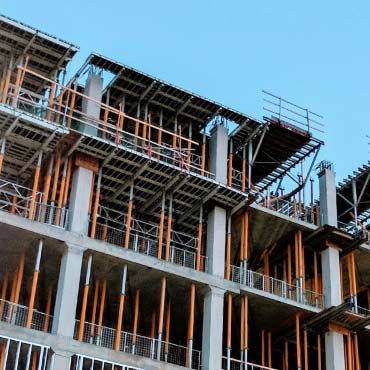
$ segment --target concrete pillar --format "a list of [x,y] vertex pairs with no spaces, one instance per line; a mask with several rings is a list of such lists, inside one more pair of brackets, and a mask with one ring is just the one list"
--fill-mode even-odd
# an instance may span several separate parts
[[75,324],[76,309],[78,297],[81,270],[83,254],[84,249],[76,245],[68,245],[63,254],[61,262],[57,291],[52,328],[52,333],[68,337],[73,337]]
[[[99,104],[93,101],[94,100],[99,102],[101,102],[102,96],[103,82],[103,78],[96,74],[92,73],[88,77],[86,82],[84,94],[88,96],[93,100],[90,100],[85,98],[82,101],[82,112],[86,114],[95,118],[100,118],[100,112],[101,108]],[[92,120],[87,124],[81,124],[79,128],[81,132],[85,133],[89,135],[97,136],[98,132],[97,123]]]
[[219,288],[209,286],[204,297],[204,308],[202,344],[202,370],[221,370],[222,360],[222,349],[223,327],[222,320],[223,316],[224,296],[225,291]]
[[220,277],[224,277],[225,269],[225,254],[226,232],[226,210],[216,205],[208,214],[207,231],[207,246],[208,268],[209,273]]
[[342,303],[341,292],[341,284],[340,267],[339,250],[333,247],[329,247],[321,252],[322,271],[323,277],[322,275],[323,286],[324,304],[326,308],[339,305]]
[[329,168],[324,168],[319,174],[319,182],[320,204],[320,221],[322,225],[326,225],[325,224],[337,227],[337,211],[336,194],[335,173]]
[[226,185],[227,183],[227,173],[228,145],[228,133],[227,128],[222,125],[216,125],[211,132],[211,136],[209,148],[210,166],[210,172],[214,174],[216,181]]
[[47,368],[49,370],[70,370],[71,353],[57,350],[55,350],[51,358],[50,362]]
[[87,169],[82,167],[77,167],[73,174],[72,181],[71,191],[70,195],[69,218],[69,230],[81,234],[86,235],[88,230],[88,211],[90,198],[90,194],[91,184],[93,177],[93,171]]
[[326,365],[326,369],[335,370],[345,370],[344,350],[344,346],[343,335],[332,331],[325,333],[325,349]]

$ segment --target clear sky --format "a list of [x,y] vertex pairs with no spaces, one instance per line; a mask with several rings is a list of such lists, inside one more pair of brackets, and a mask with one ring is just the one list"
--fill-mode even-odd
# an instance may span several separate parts
[[70,69],[75,70],[86,58],[91,51],[95,51],[187,89],[205,96],[258,118],[263,116],[262,88],[275,93],[324,115],[325,133],[318,136],[327,143],[321,153],[321,159],[333,160],[337,174],[337,180],[341,180],[362,164],[368,161],[370,148],[366,135],[370,134],[370,2],[365,0],[349,1],[301,1],[283,0],[279,1],[223,0],[127,0],[95,1],[70,0],[56,1],[0,0],[0,12],[80,46],[81,51]]

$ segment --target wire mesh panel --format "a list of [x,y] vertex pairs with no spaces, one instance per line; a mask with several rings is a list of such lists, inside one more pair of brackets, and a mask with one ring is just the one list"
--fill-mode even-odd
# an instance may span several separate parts
[[[122,331],[120,341],[119,350],[123,352],[158,360],[178,365],[185,366],[187,362],[187,357],[189,353],[186,347],[163,341],[159,342],[156,338],[145,337],[140,335]],[[115,350],[116,330],[105,326],[101,326],[85,322],[83,332],[82,341],[88,343]],[[192,369],[199,369],[201,362],[201,352],[193,349],[192,352]],[[75,325],[74,338],[78,339],[80,321],[77,320]]]
[[118,363],[83,355],[77,354],[72,357],[71,361],[70,370],[147,370],[147,369],[136,367],[130,365],[126,365]]
[[[6,322],[17,326],[26,327],[28,310],[28,307],[17,304],[4,300],[0,300],[0,321]],[[31,329],[42,331],[49,332],[51,331],[52,321],[52,316],[43,313],[34,309],[33,311],[31,323]]]
[[50,357],[49,347],[29,341],[25,341],[6,336],[0,335],[0,349],[2,356],[3,366],[1,370],[8,370],[6,369],[18,370],[45,369]]
[[222,369],[225,370],[278,370],[273,368],[247,362],[239,361],[241,360],[231,358],[223,357],[222,360]]
[[323,308],[323,295],[308,290],[304,290],[300,287],[300,283],[298,280],[296,285],[291,285],[284,281],[277,279],[249,270],[244,269],[233,265],[230,268],[231,280],[238,283],[245,285],[250,288],[256,289],[262,291],[287,299],[313,307]]

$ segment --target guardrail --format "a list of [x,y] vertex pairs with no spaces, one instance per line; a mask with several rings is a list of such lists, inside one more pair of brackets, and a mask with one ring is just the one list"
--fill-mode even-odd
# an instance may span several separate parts
[[293,218],[313,224],[318,225],[320,224],[320,222],[318,206],[315,205],[311,206],[305,206],[295,201],[291,201],[280,199],[271,200],[265,199],[264,201],[257,204],[259,205],[285,215],[289,217]]
[[232,265],[230,266],[231,278],[232,281],[245,285],[248,287],[269,293],[276,296],[313,307],[319,308],[323,309],[323,295],[308,290],[304,290],[299,286],[299,282],[297,280],[297,285],[291,285],[284,281],[255,272],[251,270],[246,270],[236,266]]
[[[6,322],[16,326],[26,327],[28,310],[28,307],[5,300],[0,299],[0,321]],[[52,322],[53,317],[34,309],[32,314],[31,329],[47,332],[51,332]]]
[[[0,180],[0,210],[15,214],[25,218],[30,218],[30,207],[32,195],[32,189],[1,179]],[[64,228],[66,228],[68,224],[68,216],[69,212],[66,207],[60,208],[57,207],[52,204],[41,204],[42,192],[38,192],[36,195],[36,200],[32,217],[32,220],[43,223]]]
[[225,355],[222,359],[222,369],[227,370],[277,370],[277,369],[264,366],[247,362],[242,361],[237,359],[229,358],[228,359]]
[[[70,370],[93,369],[98,369],[103,370],[101,369],[118,370],[148,370],[141,367],[135,367],[131,365],[127,365],[97,358],[80,354],[75,354],[77,355],[72,356]],[[55,369],[50,369],[53,370]]]
[[[147,236],[139,235],[139,233],[132,231],[130,235],[128,248],[135,252],[158,258],[158,240]],[[96,223],[96,230],[95,239],[101,240],[122,247],[124,246],[125,238],[125,230],[112,227],[106,224]],[[189,250],[176,247],[172,244],[170,246],[170,251],[169,262],[193,269],[196,269],[196,252]],[[201,271],[207,272],[208,267],[207,258],[206,256],[201,256]]]
[[[182,366],[187,366],[187,357],[189,349],[183,346],[177,345],[169,342],[161,341],[157,339],[143,336],[123,331],[122,330],[119,350],[123,352],[158,360]],[[116,330],[105,326],[101,326],[87,322],[85,322],[82,341],[84,342],[111,349],[115,349]],[[201,352],[197,350],[192,349],[191,360],[192,369],[200,370],[201,358]],[[76,319],[74,339],[77,339],[80,321]]]

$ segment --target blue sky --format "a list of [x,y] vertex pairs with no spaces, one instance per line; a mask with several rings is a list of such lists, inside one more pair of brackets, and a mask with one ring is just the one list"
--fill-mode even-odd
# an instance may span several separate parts
[[327,143],[321,152],[321,159],[333,160],[339,181],[368,160],[370,148],[366,135],[370,134],[370,21],[370,1],[360,0],[355,2],[341,1],[304,1],[192,0],[141,0],[82,1],[76,0],[52,1],[0,0],[0,12],[80,46],[81,51],[71,67],[73,71],[85,60],[89,52],[95,51],[212,99],[259,118],[263,115],[262,88],[275,93],[324,115],[325,133],[318,136]]

